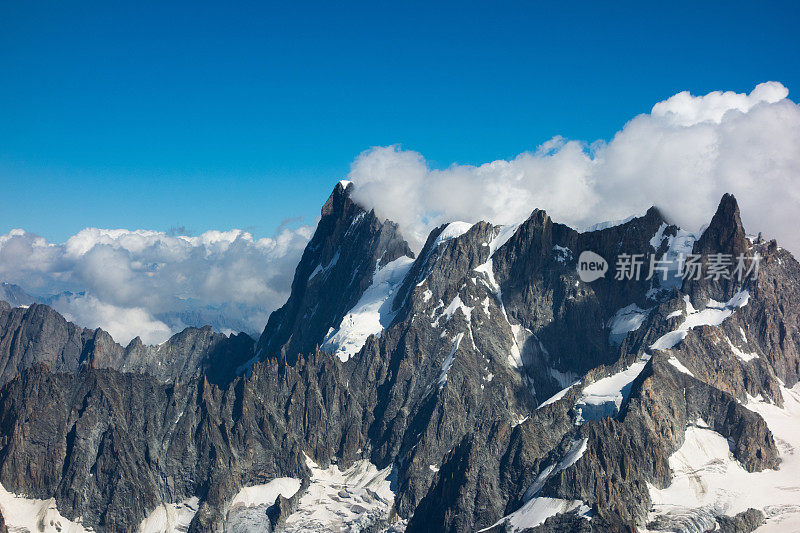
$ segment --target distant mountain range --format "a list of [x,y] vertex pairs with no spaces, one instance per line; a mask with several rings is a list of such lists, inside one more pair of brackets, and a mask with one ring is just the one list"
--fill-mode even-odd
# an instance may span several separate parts
[[[704,233],[694,236],[667,222],[655,207],[643,215],[582,233],[556,222],[538,208],[517,227],[453,222],[433,230],[419,254],[414,254],[397,227],[352,200],[353,184],[337,184],[299,263],[286,304],[271,314],[259,339],[215,333],[210,327],[188,328],[155,347],[135,339],[124,348],[103,331],[80,328],[15,285],[0,285],[0,334],[0,531],[65,531],[537,531],[800,531],[800,264],[775,242],[746,235],[735,198],[725,194]],[[581,281],[578,262],[584,250],[607,260],[640,258],[643,271],[662,264],[668,276],[617,276],[611,271],[591,282]],[[743,278],[708,275],[724,256],[759,268]],[[675,260],[688,252],[700,258],[702,276],[676,279]]]
[[[201,327],[207,324],[216,330],[227,334],[243,332],[255,338],[259,337],[259,332],[253,330],[248,315],[260,312],[257,308],[240,304],[203,305],[198,302],[187,301],[181,310],[169,311],[154,314],[154,318],[162,322],[174,331],[183,329],[187,327]],[[65,291],[55,294],[35,296],[29,293],[22,287],[12,283],[0,282],[0,300],[5,301],[14,307],[28,306],[34,303],[44,304],[57,309],[67,310],[71,308],[74,300],[87,297],[86,291],[75,293],[69,291]]]

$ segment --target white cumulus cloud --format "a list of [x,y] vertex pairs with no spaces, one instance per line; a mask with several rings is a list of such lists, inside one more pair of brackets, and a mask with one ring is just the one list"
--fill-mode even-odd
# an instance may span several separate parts
[[352,164],[349,179],[355,183],[354,197],[361,203],[374,208],[379,215],[396,221],[418,249],[431,228],[455,220],[475,221],[486,220],[502,224],[523,221],[535,207],[545,209],[553,219],[580,229],[598,222],[623,218],[655,205],[680,226],[695,230],[709,221],[722,194],[730,191],[738,198],[747,230],[773,237],[795,253],[800,252],[800,236],[793,223],[800,206],[800,106],[788,99],[788,89],[776,81],[759,84],[751,93],[715,92],[700,97],[683,92],[655,105],[650,113],[634,117],[609,141],[570,140],[557,136],[530,152],[523,153],[511,160],[498,160],[478,166],[454,165],[445,169],[431,169],[421,154],[394,146],[373,148],[361,154]]
[[48,242],[43,238],[18,228],[0,236],[0,280],[17,284],[80,325],[105,328],[118,342],[126,343],[138,335],[147,343],[159,343],[188,325],[212,324],[220,331],[245,331],[254,335],[262,330],[270,312],[284,303],[287,297],[294,269],[313,230],[308,225],[295,229],[284,229],[274,238],[254,239],[250,233],[240,230],[206,232],[197,237],[175,236],[156,231],[86,228],[61,244]]

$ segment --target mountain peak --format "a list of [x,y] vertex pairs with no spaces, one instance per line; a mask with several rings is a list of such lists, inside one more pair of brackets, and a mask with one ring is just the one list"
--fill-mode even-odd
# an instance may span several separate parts
[[259,341],[259,354],[273,356],[284,352],[289,362],[294,363],[299,355],[309,353],[317,346],[322,344],[330,332],[339,328],[346,313],[352,309],[370,285],[376,272],[398,258],[414,256],[395,223],[388,220],[380,221],[373,211],[368,211],[350,198],[354,185],[348,181],[343,180],[337,183],[321,211],[321,217],[314,235],[305,250],[296,270],[291,293],[285,305],[272,314]]
[[715,213],[709,225],[695,245],[694,253],[725,253],[737,256],[748,249],[748,243],[741,219],[737,200],[732,194],[726,193],[722,197]]
[[321,215],[324,216],[343,212],[348,204],[353,202],[350,198],[350,194],[354,186],[349,180],[340,180],[335,186],[328,199],[322,208]]
[[645,213],[642,218],[658,220],[662,222],[666,222],[665,218],[663,214],[659,208],[654,205],[649,208]]

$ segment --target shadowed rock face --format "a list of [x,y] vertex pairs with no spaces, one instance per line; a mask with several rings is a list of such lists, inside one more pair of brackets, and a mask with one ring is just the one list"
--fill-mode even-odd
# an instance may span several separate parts
[[[581,251],[592,251],[604,257],[613,269],[615,259],[620,253],[641,254],[645,265],[649,264],[649,256],[659,252],[649,242],[664,224],[663,235],[674,234],[676,227],[668,225],[656,208],[652,208],[642,217],[635,218],[622,225],[587,233],[579,233],[563,225],[553,223],[543,211],[536,210],[494,257],[495,276],[500,286],[509,317],[534,334],[526,349],[533,357],[546,362],[544,370],[548,366],[577,378],[593,367],[615,361],[619,356],[618,349],[609,345],[607,323],[618,309],[634,303],[644,309],[655,304],[646,297],[654,282],[646,279],[646,265],[640,280],[615,280],[613,270],[604,277],[591,283],[584,283],[577,277],[576,264]],[[553,390],[539,380],[537,390],[544,387],[546,394],[541,401],[562,387]]]
[[39,362],[54,372],[74,374],[85,366],[148,374],[160,381],[184,381],[203,374],[213,383],[226,383],[234,377],[236,368],[252,358],[254,341],[244,333],[230,337],[213,331],[211,327],[188,328],[157,346],[145,346],[137,336],[126,348],[115,343],[109,334],[101,329],[89,330],[68,322],[58,313],[47,305],[34,304],[27,308],[12,308],[5,302],[0,301],[0,386]]
[[[190,531],[216,531],[224,528],[226,506],[241,487],[288,476],[310,481],[305,455],[324,467],[334,461],[344,469],[361,458],[396,471],[394,511],[408,520],[407,531],[505,531],[508,517],[535,496],[584,502],[594,516],[590,523],[577,511],[556,515],[533,529],[537,531],[633,531],[646,523],[651,501],[647,486],[666,487],[671,480],[668,458],[683,444],[686,427],[699,419],[731,442],[733,456],[750,472],[777,467],[780,456],[764,419],[741,405],[750,394],[781,403],[779,381],[797,381],[798,263],[773,243],[751,243],[744,235],[734,198],[725,196],[706,233],[693,245],[696,252],[734,251],[765,256],[760,276],[743,286],[701,280],[668,291],[652,280],[618,281],[611,275],[588,284],[577,279],[576,259],[588,249],[612,262],[620,252],[661,256],[679,233],[655,209],[622,225],[580,234],[538,211],[512,232],[487,223],[435,229],[392,297],[393,322],[378,336],[371,335],[347,363],[317,348],[370,286],[377,268],[411,253],[393,223],[383,222],[351,201],[346,186],[338,185],[323,209],[319,226],[297,269],[289,302],[271,316],[255,354],[248,338],[219,336],[208,328],[188,329],[158,347],[116,345],[105,332],[79,329],[45,306],[17,310],[0,303],[0,473],[4,488],[33,497],[55,498],[60,512],[100,531],[132,531],[157,504],[198,497],[201,502]],[[652,356],[627,389],[616,415],[576,424],[576,405],[586,385],[624,370],[644,355]],[[712,298],[722,303],[744,288],[750,299],[720,324],[692,328],[678,344],[662,351],[649,348],[658,338],[678,328],[688,314],[685,296],[700,310]],[[609,342],[609,320],[631,303],[649,311],[619,345]],[[722,528],[745,531],[764,518],[753,513],[711,518]],[[279,499],[269,512],[273,524],[282,525],[298,504],[298,497]],[[737,336],[736,348],[759,355],[744,361],[727,342]],[[235,371],[255,356],[261,359],[243,376]],[[690,376],[670,364],[673,357],[694,374]],[[542,402],[579,379],[557,400]]]

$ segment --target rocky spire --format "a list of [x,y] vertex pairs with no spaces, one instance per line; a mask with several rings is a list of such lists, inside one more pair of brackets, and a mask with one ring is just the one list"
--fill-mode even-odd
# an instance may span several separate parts
[[258,343],[258,353],[262,358],[278,355],[283,352],[289,362],[295,361],[300,353],[308,353],[321,344],[331,328],[337,328],[345,315],[356,303],[371,283],[376,270],[403,256],[414,257],[407,243],[402,237],[396,224],[388,220],[380,221],[373,211],[368,211],[353,201],[350,194],[355,185],[343,181],[338,183],[322,208],[319,224],[296,269],[290,296],[286,304],[271,315]]
[[695,244],[694,253],[706,254],[717,253],[727,253],[735,256],[747,251],[749,244],[741,221],[739,207],[736,199],[732,194],[726,193],[721,199],[717,209],[709,225]]
[[710,299],[723,302],[729,300],[742,285],[738,279],[705,279],[709,263],[718,254],[723,254],[734,263],[729,267],[732,272],[738,259],[743,254],[747,257],[750,245],[741,221],[738,203],[732,194],[726,193],[721,199],[716,212],[709,225],[694,245],[692,253],[702,255],[703,273],[703,278],[698,280],[687,280],[683,288],[684,292],[690,294],[695,305],[702,305]]

